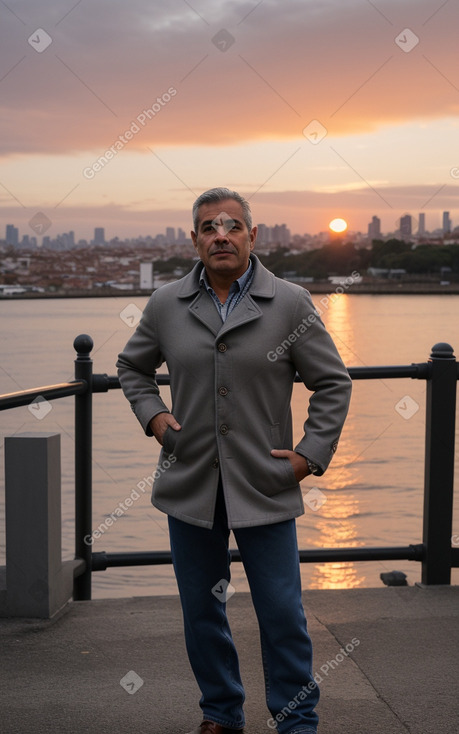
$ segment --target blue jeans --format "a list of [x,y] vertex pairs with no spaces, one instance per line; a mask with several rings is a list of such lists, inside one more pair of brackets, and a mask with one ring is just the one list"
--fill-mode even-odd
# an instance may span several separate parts
[[[314,710],[319,698],[319,690],[313,679],[312,664],[312,648],[301,599],[301,584],[295,523],[294,519],[274,524],[237,529],[234,533],[248,580],[259,625],[267,704],[272,717],[268,721],[268,727],[282,734],[314,734],[317,729],[318,717]],[[239,670],[238,658],[226,615],[225,586],[219,583],[222,579],[230,581],[230,555],[228,549],[229,532],[223,493],[219,486],[213,529],[208,529],[192,525],[169,516],[169,526],[172,555],[183,611],[186,646],[191,666],[202,694],[200,702],[204,717],[227,728],[242,728],[244,724],[243,704],[245,696]]]

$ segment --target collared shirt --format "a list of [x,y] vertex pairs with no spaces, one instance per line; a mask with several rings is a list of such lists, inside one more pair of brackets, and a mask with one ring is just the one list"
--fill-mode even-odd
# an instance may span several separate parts
[[208,282],[205,267],[203,267],[200,276],[200,284],[204,286],[211,297],[224,323],[229,315],[246,294],[253,280],[254,270],[252,262],[250,261],[247,269],[240,278],[234,281],[231,286],[226,300],[224,304],[221,303],[217,295]]

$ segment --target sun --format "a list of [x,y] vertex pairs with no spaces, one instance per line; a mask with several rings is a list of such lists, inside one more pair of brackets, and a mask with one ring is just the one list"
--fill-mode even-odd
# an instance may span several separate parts
[[347,228],[347,223],[344,219],[340,218],[334,218],[329,224],[329,229],[333,232],[337,233],[341,233],[345,231]]

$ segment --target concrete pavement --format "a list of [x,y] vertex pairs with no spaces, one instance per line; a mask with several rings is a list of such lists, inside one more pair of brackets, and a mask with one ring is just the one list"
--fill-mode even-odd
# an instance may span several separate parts
[[[185,734],[200,722],[199,693],[186,658],[178,597],[152,597],[74,602],[55,621],[0,619],[1,672],[0,705],[0,730],[6,734],[79,734],[85,732],[104,734]],[[458,661],[459,655],[459,587],[387,587],[375,589],[305,591],[303,597],[315,653],[314,668],[321,686],[319,734],[454,734],[459,731]],[[228,612],[240,658],[241,671],[246,689],[246,734],[268,734],[270,716],[265,704],[257,624],[249,594],[237,593],[228,600]]]

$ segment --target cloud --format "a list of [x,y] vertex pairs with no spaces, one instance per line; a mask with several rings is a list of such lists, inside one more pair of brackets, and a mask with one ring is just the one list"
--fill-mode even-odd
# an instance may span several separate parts
[[[260,191],[256,193],[230,181],[228,185],[240,191],[249,200],[255,222],[269,225],[286,223],[293,233],[313,233],[326,230],[331,217],[342,216],[348,221],[351,230],[366,231],[366,225],[375,213],[381,218],[383,231],[394,231],[401,215],[411,213],[416,220],[420,211],[426,212],[426,226],[428,230],[433,230],[440,226],[440,211],[445,210],[451,211],[453,219],[457,208],[457,186],[451,185],[438,187],[425,185],[405,186],[383,186],[375,191],[365,185],[357,190],[333,193],[308,190],[298,191]],[[187,200],[175,207],[165,207],[148,198],[133,201],[124,205],[112,202],[98,205],[73,207],[65,202],[57,208],[46,209],[45,214],[52,220],[52,226],[47,233],[52,237],[70,229],[75,230],[76,239],[83,237],[91,239],[95,226],[105,226],[108,239],[117,235],[122,239],[156,234],[164,231],[167,226],[182,227],[187,233],[192,228],[191,209],[195,197],[188,193]],[[0,211],[4,222],[13,222],[19,227],[21,235],[33,233],[28,223],[36,211],[32,207],[17,208],[5,201]],[[459,222],[453,221],[455,227]]]
[[[56,154],[91,150],[104,151],[144,111],[152,108],[172,86],[177,93],[155,113],[132,143],[132,147],[203,145],[229,145],[243,141],[296,138],[311,119],[319,119],[333,135],[355,134],[410,120],[458,116],[459,108],[459,68],[456,60],[458,4],[450,2],[441,7],[430,0],[413,0],[402,3],[391,0],[348,0],[290,0],[286,2],[233,2],[146,0],[98,0],[70,5],[65,12],[61,5],[44,0],[38,6],[29,0],[15,4],[13,12],[3,9],[3,40],[0,52],[1,102],[0,154],[31,153]],[[53,41],[41,54],[27,39],[42,27]],[[408,53],[394,41],[406,27],[420,40]]]
[[380,186],[374,190],[365,185],[359,189],[335,193],[311,191],[260,192],[249,199],[257,222],[264,222],[270,225],[276,222],[284,222],[296,232],[313,232],[326,230],[330,219],[336,216],[342,216],[348,221],[351,230],[366,231],[366,224],[375,214],[381,218],[383,231],[394,231],[397,227],[400,216],[406,213],[411,213],[415,219],[422,210],[426,213],[427,229],[433,230],[440,226],[439,211],[446,210],[453,212],[457,211],[457,188],[453,185],[436,187],[426,185],[398,186]]

